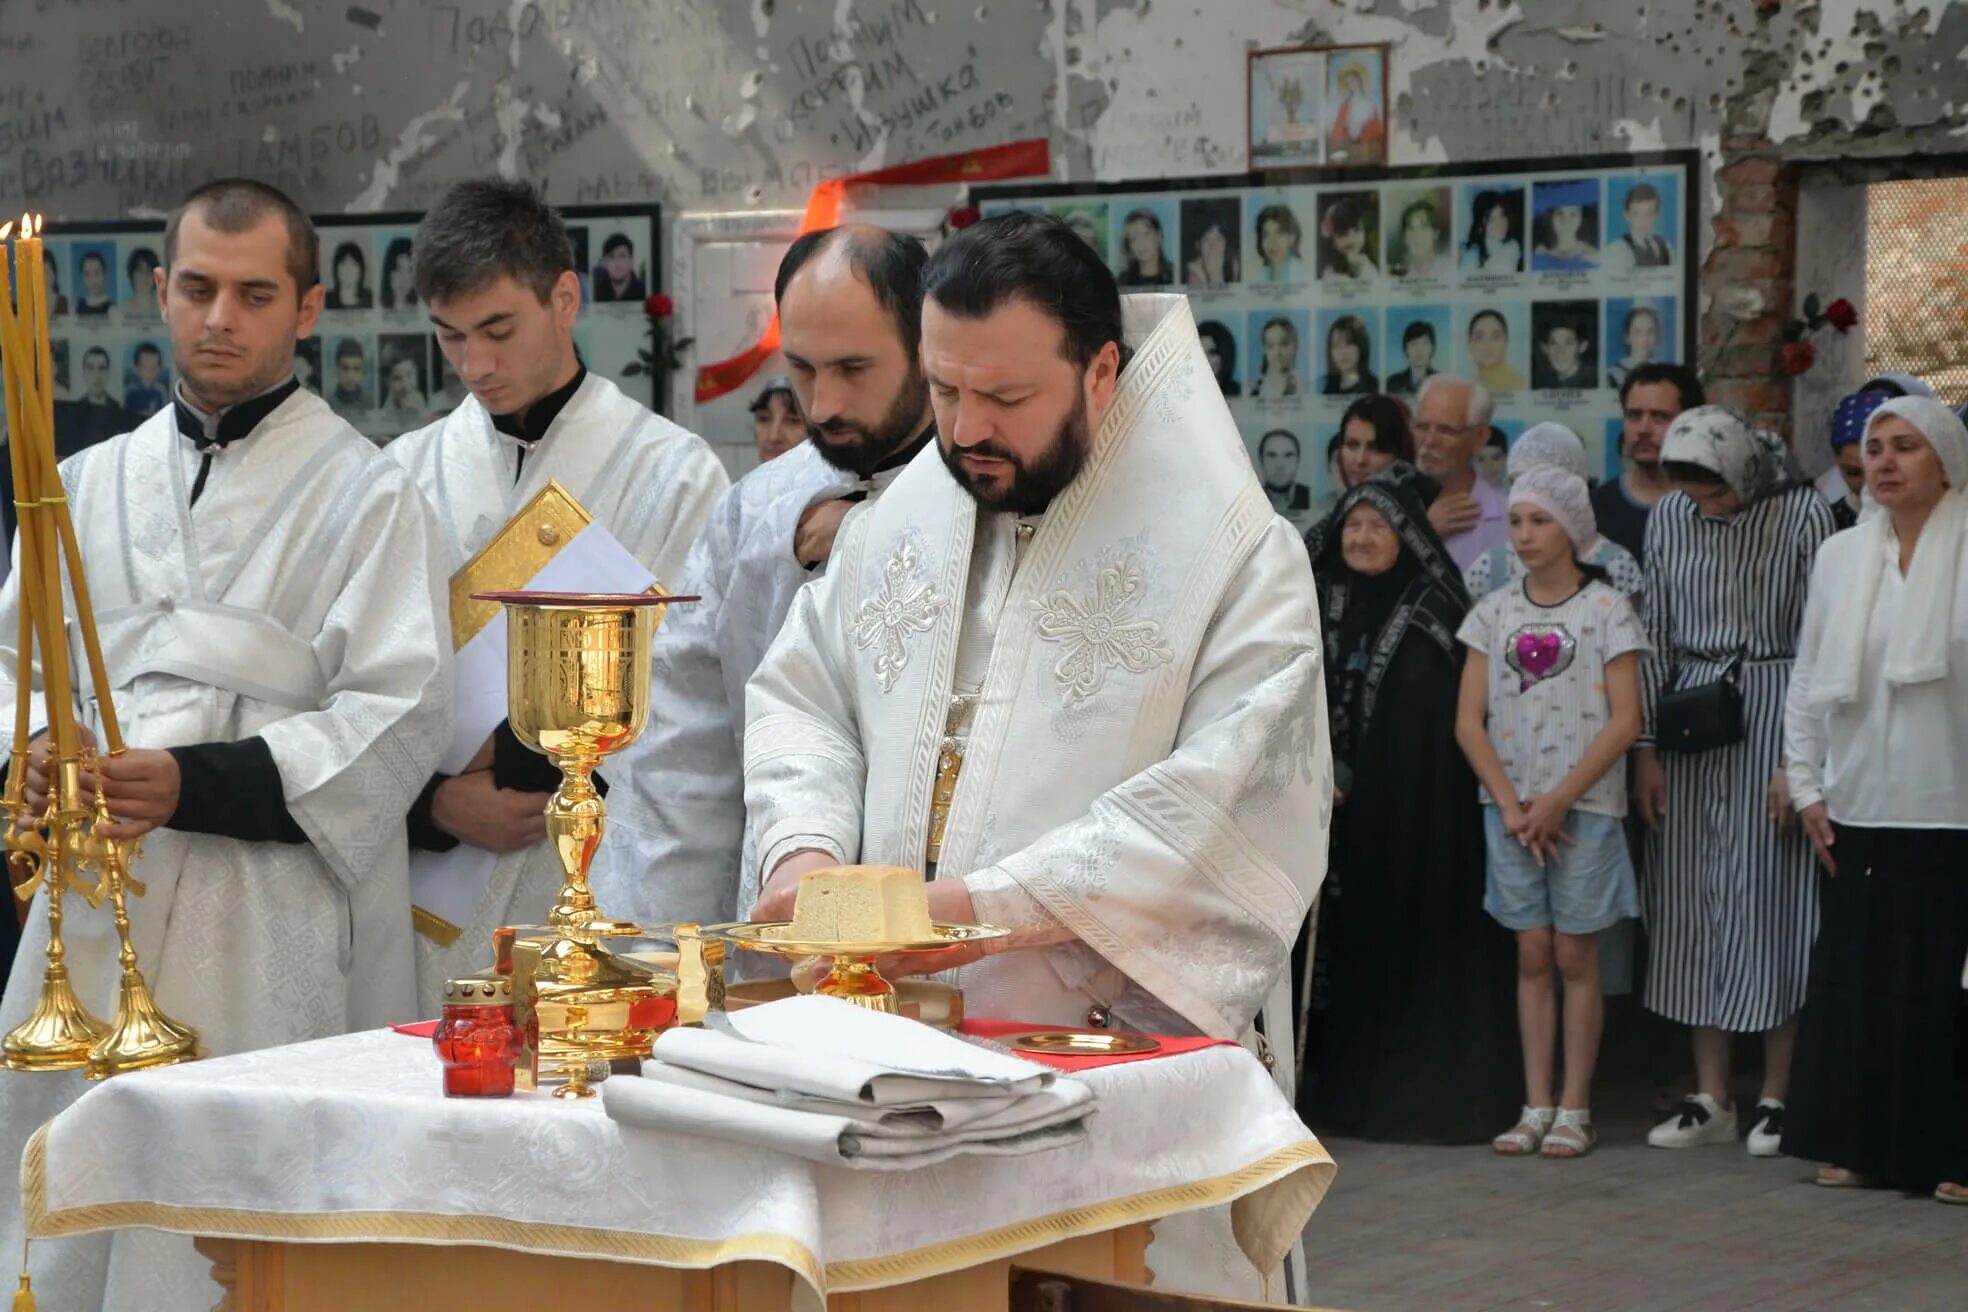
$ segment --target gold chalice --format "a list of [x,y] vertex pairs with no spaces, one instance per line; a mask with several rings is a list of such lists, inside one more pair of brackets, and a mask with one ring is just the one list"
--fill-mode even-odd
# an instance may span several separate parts
[[653,636],[666,606],[699,599],[661,594],[571,594],[521,591],[474,594],[475,599],[501,602],[508,618],[508,718],[516,738],[557,764],[563,776],[546,809],[547,832],[563,869],[563,885],[547,920],[551,940],[533,944],[531,985],[516,979],[519,990],[531,988],[540,1025],[543,1071],[554,1067],[568,1080],[558,1096],[592,1097],[584,1073],[589,1062],[647,1055],[656,1031],[644,1022],[654,1001],[676,990],[674,974],[664,983],[646,966],[607,949],[603,939],[641,937],[643,928],[633,922],[608,918],[596,907],[587,876],[604,831],[606,809],[591,777],[600,760],[631,743],[645,725],[648,712]]

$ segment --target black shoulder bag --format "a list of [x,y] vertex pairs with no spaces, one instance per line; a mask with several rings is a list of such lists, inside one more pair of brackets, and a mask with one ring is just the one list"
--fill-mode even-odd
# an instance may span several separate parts
[[1763,547],[1759,555],[1754,593],[1756,603],[1744,623],[1745,645],[1730,661],[1717,680],[1665,693],[1657,701],[1655,746],[1658,751],[1695,755],[1735,745],[1744,740],[1744,704],[1740,679],[1747,656],[1747,642],[1764,593],[1770,544],[1778,516],[1774,507],[1767,513]]
[[1744,704],[1739,681],[1744,659],[1741,653],[1734,657],[1717,680],[1662,694],[1656,707],[1656,748],[1660,751],[1694,755],[1734,745],[1744,740]]

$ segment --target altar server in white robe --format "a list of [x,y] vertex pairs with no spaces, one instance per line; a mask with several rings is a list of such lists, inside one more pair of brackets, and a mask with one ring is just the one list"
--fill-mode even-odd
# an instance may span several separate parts
[[[143,838],[134,873],[149,889],[129,904],[133,941],[161,1008],[199,1031],[213,1056],[288,1044],[415,1018],[403,819],[449,733],[449,643],[441,638],[443,558],[432,513],[409,479],[291,375],[295,341],[312,331],[322,304],[314,227],[287,196],[255,182],[229,180],[202,187],[169,222],[157,288],[179,381],[174,402],[135,430],[82,452],[61,465],[128,753],[103,765],[115,836]],[[183,1237],[133,1232],[34,1244],[32,1262],[42,1309],[204,1309],[214,1301],[207,1268]],[[83,1003],[107,1019],[117,999],[117,940],[109,913],[65,899],[66,963]],[[31,1132],[83,1092],[83,1073],[0,1073],[0,1159],[16,1163]],[[45,891],[37,894],[0,1013],[0,1029],[19,1024],[37,1001],[47,938]],[[99,735],[100,713],[73,629],[69,643],[84,724]],[[0,1190],[8,1252],[21,1243],[18,1197]],[[12,644],[18,595],[11,579],[0,593],[0,630]],[[30,803],[45,794],[45,747],[30,762]],[[0,682],[11,682],[16,652],[0,648]]]
[[915,237],[853,225],[806,234],[794,242],[781,262],[775,286],[785,353],[807,440],[741,479],[719,502],[685,565],[677,590],[704,600],[666,615],[656,648],[648,726],[613,770],[608,833],[598,851],[592,877],[598,900],[607,913],[652,923],[729,921],[735,914],[745,825],[741,749],[744,733],[744,687],[782,625],[798,589],[821,574],[846,512],[879,496],[931,437],[933,418],[919,360],[921,276],[928,254]]
[[[444,355],[471,395],[445,419],[394,441],[386,451],[414,477],[438,512],[450,570],[458,570],[547,484],[557,480],[599,524],[673,592],[693,541],[730,480],[705,441],[662,418],[581,364],[573,335],[582,297],[567,232],[559,216],[528,183],[484,178],[454,185],[426,215],[415,238],[415,280]],[[560,776],[545,757],[526,749],[503,723],[474,760],[457,776],[434,775],[411,813],[411,841],[419,850],[443,852],[462,842],[499,856],[469,922],[448,946],[417,934],[419,998],[434,1015],[447,977],[475,972],[489,961],[491,931],[505,924],[543,924],[561,885],[562,868],[545,837],[544,806]]]
[[[791,912],[800,874],[846,860],[926,868],[934,918],[1009,926],[1010,938],[958,974],[970,1013],[1050,1024],[1246,1037],[1262,1007],[1272,1042],[1291,1053],[1283,985],[1290,950],[1322,877],[1333,797],[1313,574],[1297,532],[1271,509],[1211,372],[1186,301],[1178,296],[1120,297],[1113,277],[1070,229],[1052,219],[1010,214],[963,229],[933,255],[926,271],[922,353],[939,435],[878,503],[848,520],[825,578],[804,591],[748,689],[746,798],[764,882],[753,917],[779,920]],[[1212,1292],[1257,1293],[1257,1272],[1191,1252],[1151,1264],[1166,1284]],[[1156,1247],[1190,1226],[1164,1224]]]

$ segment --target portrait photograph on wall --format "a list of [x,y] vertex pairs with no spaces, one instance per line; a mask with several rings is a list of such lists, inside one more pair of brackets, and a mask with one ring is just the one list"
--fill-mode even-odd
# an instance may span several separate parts
[[1529,424],[1551,419],[1573,427],[1587,447],[1592,469],[1618,470],[1618,388],[1633,368],[1691,357],[1690,180],[1696,156],[1680,153],[1351,171],[1282,184],[1270,172],[1226,177],[980,188],[976,200],[987,215],[1017,210],[1090,220],[1109,236],[1109,259],[1125,293],[1178,290],[1190,296],[1206,364],[1274,504],[1295,521],[1332,505],[1343,485],[1330,456],[1347,406],[1368,393],[1387,393],[1412,406],[1429,376],[1449,374],[1481,381],[1495,396],[1497,440],[1481,464],[1498,467],[1510,441]]
[[[297,379],[378,445],[437,420],[467,396],[438,345],[428,311],[414,289],[415,238],[420,214],[405,212],[357,216],[342,214],[316,216],[324,307],[313,336],[297,344],[294,367]],[[51,309],[84,376],[96,379],[99,358],[102,402],[90,409],[67,409],[57,416],[58,435],[73,446],[123,430],[105,418],[111,401],[118,413],[139,420],[170,404],[174,379],[155,286],[164,246],[162,221],[50,225],[46,255]],[[585,364],[645,402],[658,403],[651,380],[622,372],[649,340],[644,304],[660,254],[661,216],[654,205],[564,207],[572,265],[582,284],[584,301],[576,337]],[[1098,198],[1060,207],[1106,220],[1107,201]],[[1147,197],[1141,202],[1173,217],[1178,207],[1173,198]],[[1088,239],[1107,240],[1104,226]]]

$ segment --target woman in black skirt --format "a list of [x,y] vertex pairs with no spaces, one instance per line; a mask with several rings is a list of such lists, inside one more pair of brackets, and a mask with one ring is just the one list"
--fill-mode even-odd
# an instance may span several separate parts
[[1816,1182],[1832,1188],[1875,1185],[1929,1192],[1942,1203],[1968,1204],[1968,914],[1968,794],[1961,777],[1968,751],[1968,429],[1937,400],[1903,396],[1875,411],[1863,436],[1867,484],[1880,510],[1826,543],[1817,557],[1786,717],[1787,778],[1792,799],[1826,873],[1782,1149],[1826,1164]]

